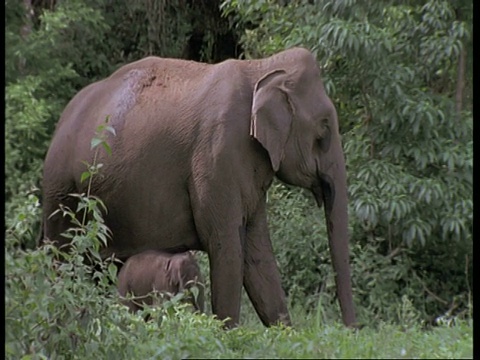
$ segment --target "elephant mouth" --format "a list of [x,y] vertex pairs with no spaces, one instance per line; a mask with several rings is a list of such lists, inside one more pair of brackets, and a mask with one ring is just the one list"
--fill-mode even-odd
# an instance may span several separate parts
[[320,208],[325,204],[325,209],[329,214],[333,207],[334,198],[334,194],[335,190],[333,184],[333,180],[327,175],[317,170],[317,179],[311,189],[312,193],[313,193],[318,206]]

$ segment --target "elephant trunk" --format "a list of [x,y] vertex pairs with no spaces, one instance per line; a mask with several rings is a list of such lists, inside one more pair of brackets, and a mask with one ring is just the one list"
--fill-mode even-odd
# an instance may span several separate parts
[[[332,141],[328,154],[322,158],[329,164],[319,164],[318,173],[319,183],[311,189],[319,206],[324,205],[325,216],[327,228],[329,244],[329,248],[335,275],[337,294],[342,314],[343,321],[346,326],[356,326],[356,317],[353,302],[349,257],[348,218],[347,199],[346,169],[344,156],[341,147],[340,139],[337,141]],[[326,169],[323,173],[320,169]]]

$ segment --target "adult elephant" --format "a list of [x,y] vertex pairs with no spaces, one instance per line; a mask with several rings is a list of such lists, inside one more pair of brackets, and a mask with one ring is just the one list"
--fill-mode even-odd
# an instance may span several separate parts
[[336,275],[337,292],[344,323],[351,326],[356,322],[351,288],[347,226],[347,203],[346,172],[335,108],[325,92],[315,57],[305,48],[293,48],[261,60],[230,60],[213,65],[175,59],[149,57],[121,67],[109,77],[86,87],[74,97],[63,112],[45,160],[43,180],[44,218],[44,237],[62,244],[69,241],[60,235],[70,226],[69,219],[58,213],[50,217],[61,203],[74,208],[75,200],[68,193],[85,191],[86,184],[80,182],[81,175],[86,169],[84,161],[92,163],[93,155],[90,145],[96,129],[107,118],[117,134],[108,139],[113,155],[102,153],[96,160],[103,165],[101,174],[93,178],[92,194],[99,196],[109,209],[105,219],[114,236],[102,253],[106,257],[114,253],[121,260],[148,249],[174,253],[189,250],[202,250],[208,253],[211,272],[212,311],[221,319],[229,318],[226,326],[235,326],[239,321],[242,283],[262,322],[267,326],[278,322],[291,323],[269,235],[266,212],[266,193],[275,175],[283,182],[312,190],[319,206],[324,205],[331,257]]

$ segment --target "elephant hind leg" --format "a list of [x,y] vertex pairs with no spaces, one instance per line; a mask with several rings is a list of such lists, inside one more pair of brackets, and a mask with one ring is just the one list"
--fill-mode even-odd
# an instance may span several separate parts
[[42,244],[46,240],[54,241],[59,246],[64,246],[71,241],[65,237],[61,235],[73,226],[72,225],[71,219],[67,214],[65,217],[60,207],[68,208],[72,211],[76,211],[78,202],[78,199],[68,195],[69,194],[76,191],[73,185],[61,193],[64,195],[54,194],[56,195],[44,195],[43,216],[43,239],[41,239]]

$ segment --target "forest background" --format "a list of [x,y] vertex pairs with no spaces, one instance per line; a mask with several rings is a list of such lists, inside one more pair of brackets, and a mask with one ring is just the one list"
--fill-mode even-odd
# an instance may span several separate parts
[[[34,249],[40,226],[41,180],[43,160],[61,111],[74,94],[83,87],[110,74],[122,65],[149,55],[180,58],[215,63],[230,58],[253,58],[264,57],[293,46],[304,46],[315,54],[321,67],[327,91],[337,108],[347,163],[353,288],[360,323],[374,327],[383,322],[403,326],[418,324],[422,329],[448,322],[472,319],[473,252],[473,138],[472,91],[473,82],[472,1],[385,0],[370,2],[357,0],[317,1],[232,0],[228,1],[186,0],[6,0],[5,5],[6,32],[5,91],[6,305],[7,313],[25,317],[39,309],[19,309],[19,304],[33,294],[25,278],[36,291],[36,307],[43,290],[38,284],[50,258]],[[269,221],[273,244],[291,307],[300,314],[314,314],[327,324],[340,321],[324,223],[315,202],[307,192],[275,182],[268,194]],[[24,346],[6,345],[6,351],[32,353],[44,346],[39,338]],[[253,310],[246,300],[241,313],[247,323],[256,317]],[[18,325],[18,337],[36,336],[34,330],[27,331]],[[200,258],[202,268],[208,273],[206,258]]]

